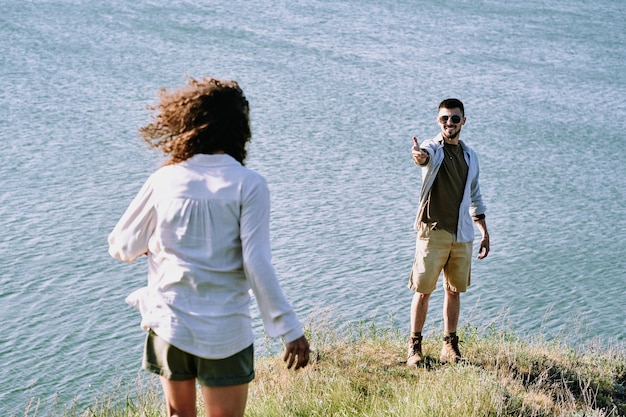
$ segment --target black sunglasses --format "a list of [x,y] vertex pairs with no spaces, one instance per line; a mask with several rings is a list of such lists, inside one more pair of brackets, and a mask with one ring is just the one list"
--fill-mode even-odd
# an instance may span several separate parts
[[457,115],[447,116],[449,115],[443,115],[439,117],[439,121],[442,123],[446,123],[449,119],[453,122],[452,123],[456,124],[460,123],[461,119],[461,117]]

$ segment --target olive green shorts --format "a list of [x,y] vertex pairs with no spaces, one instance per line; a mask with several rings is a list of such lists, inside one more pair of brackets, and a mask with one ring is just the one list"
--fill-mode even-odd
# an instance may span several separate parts
[[159,375],[169,380],[180,381],[192,379],[197,379],[201,386],[218,387],[246,384],[254,380],[254,354],[253,345],[227,358],[221,359],[206,359],[185,352],[172,345],[157,335],[154,331],[150,330],[146,338],[142,367],[146,370]]
[[444,288],[457,292],[465,292],[470,283],[473,242],[456,242],[455,234],[442,229],[432,229],[422,223],[417,238],[415,256],[409,280],[408,287],[414,291],[424,294],[430,294],[435,290],[439,275],[443,270]]

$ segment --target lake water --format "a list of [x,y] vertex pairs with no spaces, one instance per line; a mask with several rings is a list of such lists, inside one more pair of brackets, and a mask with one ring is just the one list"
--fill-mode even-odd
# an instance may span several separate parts
[[[483,329],[495,323],[518,333],[565,337],[573,344],[624,342],[626,290],[626,146],[623,139],[626,126],[626,3],[621,0],[434,1],[360,0],[161,2],[152,0],[93,2],[84,0],[0,1],[0,142],[0,270],[0,362],[0,415],[22,415],[30,399],[40,402],[40,410],[50,409],[52,402],[88,404],[102,391],[137,379],[143,340],[138,314],[124,303],[125,296],[145,282],[145,261],[126,266],[107,254],[106,236],[147,176],[163,162],[161,156],[146,149],[136,130],[150,119],[145,107],[154,102],[158,88],[180,86],[188,75],[238,79],[250,102],[253,136],[247,165],[267,177],[272,193],[272,241],[274,261],[285,292],[304,322],[328,308],[342,322],[363,321],[407,330],[411,293],[406,287],[414,246],[413,224],[421,178],[410,157],[411,137],[427,138],[437,134],[436,107],[442,99],[454,96],[464,101],[468,120],[461,137],[478,152],[492,251],[488,258],[474,262],[471,288],[462,298],[461,322]],[[441,291],[434,293],[427,325],[433,335],[441,330]]]

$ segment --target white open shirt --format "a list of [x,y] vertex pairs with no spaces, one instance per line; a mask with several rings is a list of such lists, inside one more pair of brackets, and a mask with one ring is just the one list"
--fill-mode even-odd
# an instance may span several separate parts
[[181,163],[163,167],[150,176],[108,237],[109,252],[113,257],[130,263],[147,252],[149,265],[148,285],[130,295],[126,300],[141,311],[143,330],[152,329],[161,337],[180,349],[203,358],[216,359],[228,357],[251,345],[254,339],[249,308],[251,288],[256,299],[267,334],[271,337],[283,337],[287,343],[303,336],[302,327],[280,287],[271,259],[269,228],[270,204],[269,192],[265,179],[226,154],[198,154]]

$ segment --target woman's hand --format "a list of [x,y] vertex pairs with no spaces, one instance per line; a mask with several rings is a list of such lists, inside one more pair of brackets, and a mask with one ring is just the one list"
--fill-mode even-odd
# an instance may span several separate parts
[[284,359],[285,362],[287,362],[287,368],[289,369],[295,364],[295,370],[303,368],[307,365],[309,361],[310,349],[309,344],[305,336],[303,336],[295,340],[286,344]]

